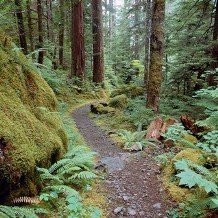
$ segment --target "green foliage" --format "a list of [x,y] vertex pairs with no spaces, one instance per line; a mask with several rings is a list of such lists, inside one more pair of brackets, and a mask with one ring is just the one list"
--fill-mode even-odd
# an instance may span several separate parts
[[145,127],[150,124],[150,122],[154,119],[155,115],[153,111],[151,109],[147,109],[145,106],[145,99],[140,97],[137,98],[129,100],[127,106],[126,111],[125,109],[125,114],[129,122],[132,123],[137,127],[138,125],[142,125],[142,127]]
[[212,49],[212,31],[207,31],[211,25],[211,14],[213,10],[213,1],[183,1],[170,1],[171,12],[166,14],[166,30],[167,64],[168,89],[170,87],[169,92],[173,91],[180,93],[192,95],[193,91],[196,87],[203,87],[205,81],[198,76],[202,74],[202,70],[208,70],[212,60],[211,56],[206,52]]
[[122,139],[124,142],[124,149],[129,150],[141,150],[146,146],[146,142],[148,142],[144,139],[146,132],[147,131],[139,131],[133,132],[126,130],[120,130],[118,134]]
[[204,120],[198,121],[197,124],[199,125],[208,127],[212,129],[217,129],[218,127],[218,88],[214,89],[213,88],[209,88],[207,89],[203,89],[196,92],[196,97],[198,100],[197,104],[202,107],[205,108],[205,113],[207,116],[208,117]]
[[218,130],[214,130],[214,131],[209,132],[205,135],[203,137],[201,141],[197,143],[197,147],[198,147],[204,150],[205,151],[213,153],[215,153],[218,158],[218,146],[217,142],[218,136]]
[[126,107],[128,100],[127,96],[123,94],[121,95],[115,96],[115,97],[110,99],[109,104],[110,107],[112,107],[120,109],[124,109]]
[[179,160],[174,163],[176,170],[178,170],[181,172],[176,175],[176,176],[180,178],[180,182],[179,185],[185,185],[191,188],[195,186],[198,186],[203,189],[208,193],[211,192],[218,193],[218,187],[215,182],[216,182],[216,178],[217,179],[214,174],[204,167],[197,164],[191,161],[186,159],[181,159],[183,160]]
[[176,141],[180,139],[181,139],[181,138],[183,134],[187,134],[187,132],[182,124],[175,124],[173,125],[172,125],[168,128],[166,133],[163,134],[164,137],[168,139],[170,139],[174,141]]
[[49,169],[37,168],[41,175],[40,177],[45,187],[44,187],[40,196],[40,199],[48,203],[55,202],[62,198],[65,203],[65,207],[66,213],[70,216],[79,217],[83,217],[83,213],[88,213],[87,210],[82,203],[82,199],[79,193],[72,185],[85,188],[96,176],[93,172],[94,161],[93,160],[95,153],[89,151],[86,147],[82,146],[78,146],[73,148],[60,160],[56,163],[52,165]]
[[22,207],[14,206],[6,206],[0,205],[0,217],[3,218],[28,218],[38,218],[38,215],[47,214],[47,211],[45,209],[39,208]]
[[155,156],[155,160],[159,163],[164,167],[167,166],[167,165],[173,157],[175,155],[173,153],[169,152],[168,153],[164,153],[160,155],[159,154],[156,158]]
[[41,68],[41,74],[42,76],[53,90],[56,94],[59,94],[61,92],[60,87],[62,86],[66,86],[65,81],[66,79],[64,77],[65,75],[64,74],[60,75],[61,74],[57,72],[59,71],[51,71],[48,67],[44,66],[46,67]]
[[144,88],[141,86],[136,86],[136,84],[130,84],[126,85],[119,85],[119,88],[117,88],[112,91],[110,96],[112,97],[116,97],[115,96],[124,94],[129,98],[136,98],[136,97],[144,95]]

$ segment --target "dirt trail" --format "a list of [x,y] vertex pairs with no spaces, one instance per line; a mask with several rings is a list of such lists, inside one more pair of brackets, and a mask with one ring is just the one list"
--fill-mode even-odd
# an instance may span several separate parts
[[159,168],[155,161],[151,158],[152,154],[148,154],[146,157],[142,157],[139,153],[132,153],[126,152],[117,147],[105,132],[95,125],[92,120],[88,116],[89,106],[87,105],[74,111],[73,116],[80,132],[87,142],[89,146],[99,154],[100,163],[106,167],[108,172],[105,181],[105,187],[108,192],[107,200],[109,205],[108,210],[108,218],[119,217],[153,218],[166,218],[165,213],[169,204],[158,177],[160,173]]

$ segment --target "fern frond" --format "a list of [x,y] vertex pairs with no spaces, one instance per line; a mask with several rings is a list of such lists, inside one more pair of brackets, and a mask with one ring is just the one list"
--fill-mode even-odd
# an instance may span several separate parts
[[88,180],[92,179],[97,178],[97,175],[92,172],[88,171],[83,171],[79,173],[77,173],[75,174],[70,177],[69,176],[69,180],[73,180],[77,179],[84,180]]
[[42,168],[37,168],[37,169],[41,174],[40,178],[41,178],[42,181],[48,181],[59,184],[63,184],[63,182],[60,178],[60,177],[56,175],[52,175],[49,171],[49,170]]
[[23,203],[28,204],[39,204],[40,202],[39,198],[35,197],[31,197],[24,196],[17,198],[16,198],[11,201],[15,204]]
[[20,218],[38,218],[38,215],[36,214],[45,214],[48,212],[44,209],[40,208],[37,209],[24,207],[13,206],[6,206],[0,205],[0,214],[2,218]]
[[55,191],[59,193],[63,193],[65,195],[77,196],[78,197],[80,196],[78,192],[74,189],[66,185],[54,185],[52,186],[48,186],[43,190],[47,191],[45,190]]

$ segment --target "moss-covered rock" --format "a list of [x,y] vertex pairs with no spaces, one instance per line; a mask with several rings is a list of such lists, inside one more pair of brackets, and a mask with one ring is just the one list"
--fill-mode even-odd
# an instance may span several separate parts
[[123,109],[127,106],[128,100],[127,96],[123,94],[124,95],[120,95],[113,97],[115,98],[111,98],[109,102],[109,106],[112,107],[120,109]]
[[136,97],[144,94],[144,90],[143,87],[139,87],[130,85],[126,86],[123,86],[117,89],[113,90],[110,96],[112,97],[116,97],[115,96],[124,94],[128,97],[130,98],[134,98]]
[[[0,32],[0,121],[0,191],[0,198],[3,200],[10,195],[16,197],[25,194],[32,195],[36,192],[34,187],[36,176],[36,166],[45,167],[56,161],[64,153],[67,146],[67,137],[61,120],[56,110],[57,100],[52,90],[36,70],[31,61],[26,58],[3,32]],[[8,187],[7,191],[5,187]]]
[[97,102],[99,103],[95,103],[91,104],[91,112],[97,114],[105,114],[115,112],[115,109],[111,107],[108,106],[107,103]]

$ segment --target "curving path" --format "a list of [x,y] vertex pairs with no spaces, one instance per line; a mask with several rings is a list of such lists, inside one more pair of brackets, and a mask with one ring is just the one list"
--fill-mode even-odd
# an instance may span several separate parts
[[162,218],[166,218],[165,212],[170,204],[166,197],[166,195],[161,187],[161,184],[159,180],[159,167],[152,158],[152,154],[148,154],[146,157],[142,157],[139,153],[133,153],[125,152],[116,146],[107,133],[102,130],[97,126],[93,122],[88,116],[91,106],[87,105],[73,111],[73,117],[76,123],[77,127],[89,146],[98,153],[99,157],[100,166],[106,166],[107,170],[107,175],[104,183],[107,191],[108,211],[107,218],[120,217],[155,218],[161,217]]

